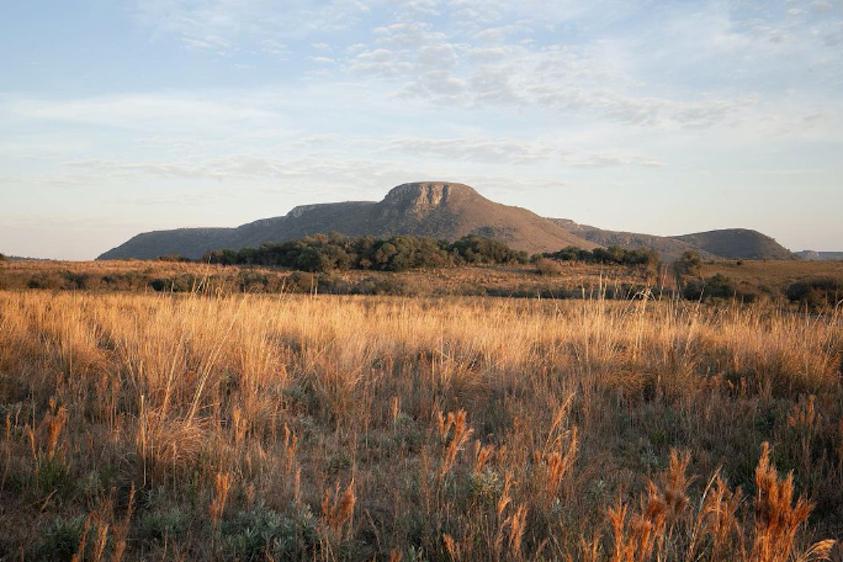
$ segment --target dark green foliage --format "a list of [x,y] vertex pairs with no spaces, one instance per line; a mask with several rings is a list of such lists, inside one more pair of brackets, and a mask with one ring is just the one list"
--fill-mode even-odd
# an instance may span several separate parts
[[628,250],[615,246],[607,248],[598,248],[591,251],[573,247],[568,247],[557,252],[541,254],[541,257],[564,261],[576,261],[580,262],[632,266],[636,265],[655,266],[660,262],[656,252],[645,250]]
[[797,302],[812,309],[817,309],[827,306],[834,306],[843,300],[843,284],[838,280],[827,278],[815,278],[792,283],[786,290],[786,296],[792,302]]
[[186,512],[175,507],[169,509],[142,513],[137,530],[137,534],[140,539],[148,542],[163,541],[177,539],[189,529],[190,518]]
[[158,256],[158,261],[171,262],[178,262],[183,263],[190,262],[190,259],[180,255],[176,254],[172,254],[168,255]]
[[302,239],[275,244],[265,244],[259,248],[248,248],[237,251],[222,250],[209,253],[202,260],[225,265],[256,265],[286,267],[309,272],[326,272],[353,269],[387,271],[405,271],[410,269],[447,267],[460,264],[484,264],[527,263],[526,253],[513,250],[501,242],[477,236],[468,236],[452,243],[414,236],[395,236],[388,239],[375,239],[371,237],[350,238],[336,234],[311,236]]
[[149,287],[158,292],[172,292],[176,293],[185,292],[191,292],[201,285],[201,279],[188,274],[165,279],[160,278],[152,279],[149,283]]
[[526,252],[513,250],[503,243],[492,239],[474,235],[464,237],[450,245],[449,250],[459,256],[463,262],[471,264],[488,264],[525,263],[529,260]]
[[69,561],[77,551],[82,534],[85,521],[85,516],[80,516],[68,519],[58,516],[53,521],[44,531],[36,552],[35,560],[52,561]]
[[702,262],[700,255],[694,251],[686,251],[674,264],[674,270],[678,276],[695,276],[699,275]]
[[731,278],[720,273],[705,279],[692,279],[685,284],[682,290],[683,297],[689,300],[706,301],[714,299],[729,300],[734,299],[746,303],[751,303],[756,301],[763,295],[758,288],[745,284],[738,284]]
[[409,269],[446,267],[453,264],[447,243],[426,238],[407,236],[399,236],[384,240],[377,240],[369,247],[362,246],[358,255],[357,267],[361,269],[371,269],[387,271],[404,271]]
[[714,298],[725,299],[730,299],[735,297],[737,293],[737,285],[733,280],[721,274],[717,274],[707,279],[696,279],[691,281],[686,284],[683,290],[683,295],[686,299],[693,300],[705,300]]

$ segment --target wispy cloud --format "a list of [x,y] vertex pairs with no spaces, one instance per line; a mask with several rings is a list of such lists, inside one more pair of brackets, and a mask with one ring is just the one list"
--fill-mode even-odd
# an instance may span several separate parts
[[279,114],[242,98],[238,101],[198,95],[146,93],[113,95],[77,99],[61,100],[42,98],[12,98],[2,105],[2,109],[11,116],[21,119],[39,120],[145,130],[178,129],[202,130],[211,127],[279,119]]

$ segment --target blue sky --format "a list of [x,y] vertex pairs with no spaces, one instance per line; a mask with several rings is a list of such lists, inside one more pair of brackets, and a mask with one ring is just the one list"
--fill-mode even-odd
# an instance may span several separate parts
[[183,226],[233,226],[259,218],[282,215],[295,205],[340,200],[379,200],[390,187],[407,181],[438,179],[468,183],[495,200],[605,228],[671,234],[737,226],[761,229],[792,249],[843,250],[843,0],[796,2],[721,2],[433,0],[246,0],[54,1],[31,0],[0,5],[0,253],[87,260],[142,231]]

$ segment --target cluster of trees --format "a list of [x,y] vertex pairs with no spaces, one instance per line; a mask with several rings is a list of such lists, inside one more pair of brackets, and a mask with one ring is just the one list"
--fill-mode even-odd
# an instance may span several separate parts
[[434,268],[465,264],[493,264],[526,263],[529,257],[526,253],[511,249],[506,244],[490,239],[477,236],[469,236],[450,242],[415,236],[396,236],[386,239],[363,237],[352,238],[337,234],[310,236],[302,239],[280,243],[266,244],[258,248],[213,251],[205,255],[204,261],[226,265],[255,265],[287,267],[310,272],[321,272],[352,269],[388,271],[402,271],[419,268]]
[[614,246],[606,248],[599,248],[592,250],[586,250],[571,246],[556,252],[542,254],[541,257],[562,261],[575,261],[589,263],[595,263],[611,265],[626,265],[630,266],[637,265],[654,266],[660,262],[657,252],[650,250],[629,250]]

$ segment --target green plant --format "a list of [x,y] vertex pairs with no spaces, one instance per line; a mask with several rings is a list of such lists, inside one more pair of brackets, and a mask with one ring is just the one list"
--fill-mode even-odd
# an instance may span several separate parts
[[701,270],[702,260],[699,253],[695,251],[685,251],[682,255],[674,264],[674,270],[678,276],[698,276]]
[[70,561],[76,552],[81,540],[86,518],[82,516],[70,517],[56,516],[44,530],[41,541],[36,550],[36,559],[46,561]]
[[814,278],[793,283],[786,288],[786,297],[792,302],[797,302],[811,309],[818,309],[827,306],[834,306],[843,300],[843,284],[838,280],[830,278]]
[[190,522],[190,517],[186,512],[177,507],[172,507],[168,509],[151,511],[143,513],[137,526],[137,534],[139,539],[147,541],[154,541],[175,540],[188,530]]
[[263,560],[266,552],[276,560],[301,559],[317,542],[316,519],[307,505],[291,506],[289,515],[282,514],[268,508],[263,503],[259,503],[249,511],[241,511],[232,519],[224,522],[222,526],[222,539],[226,553],[233,558],[246,561]]

